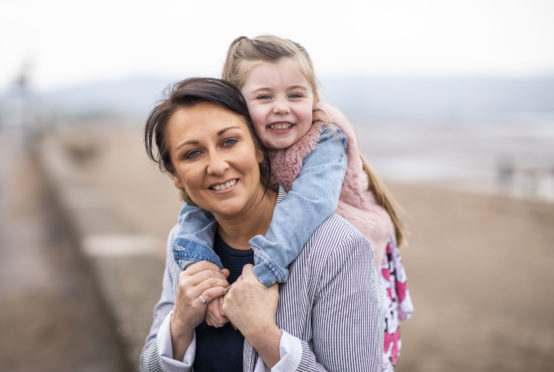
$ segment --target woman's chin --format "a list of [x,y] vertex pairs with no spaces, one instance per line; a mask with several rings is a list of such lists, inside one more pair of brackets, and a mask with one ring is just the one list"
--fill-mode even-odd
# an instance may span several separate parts
[[245,209],[245,203],[231,200],[221,202],[217,203],[207,210],[211,212],[216,218],[220,217],[225,218],[231,218],[235,216],[239,216],[243,214]]

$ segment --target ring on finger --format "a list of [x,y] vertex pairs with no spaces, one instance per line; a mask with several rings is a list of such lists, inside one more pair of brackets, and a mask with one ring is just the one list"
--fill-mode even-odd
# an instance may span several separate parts
[[200,295],[199,298],[199,299],[202,304],[206,304],[207,302],[207,301],[204,297]]

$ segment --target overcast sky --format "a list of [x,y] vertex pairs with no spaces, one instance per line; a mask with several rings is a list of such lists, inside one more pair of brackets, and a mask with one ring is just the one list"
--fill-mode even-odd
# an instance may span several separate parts
[[554,72],[554,0],[342,0],[319,6],[323,1],[281,0],[277,1],[239,0],[161,0],[140,2],[136,0],[0,0],[0,91],[7,89],[24,65],[28,64],[33,86],[38,89],[48,89],[97,80],[118,79],[139,75],[158,75],[176,77],[199,75],[218,76],[229,44],[237,36],[271,33],[298,41],[308,49],[320,77],[359,73],[369,75],[422,75],[466,74],[533,75]]

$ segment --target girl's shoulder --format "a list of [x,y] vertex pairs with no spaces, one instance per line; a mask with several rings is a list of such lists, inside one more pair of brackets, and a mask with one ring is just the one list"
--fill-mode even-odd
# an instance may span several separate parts
[[323,122],[331,124],[340,129],[344,135],[349,139],[355,139],[355,133],[352,125],[343,113],[337,108],[327,103],[322,102],[318,102],[316,105],[315,116],[316,120],[320,120]]

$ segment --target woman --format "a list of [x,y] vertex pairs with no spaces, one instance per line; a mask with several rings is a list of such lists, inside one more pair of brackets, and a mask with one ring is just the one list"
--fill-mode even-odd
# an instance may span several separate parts
[[[203,261],[189,266],[181,273],[174,259],[171,246],[176,228],[169,234],[162,295],[154,311],[154,320],[141,357],[141,371],[233,370],[262,371],[270,368],[275,371],[309,370],[380,371],[383,327],[372,254],[369,244],[352,226],[335,214],[327,219],[312,236],[298,257],[290,266],[290,280],[284,285],[265,288],[258,281],[251,270],[253,258],[248,242],[252,236],[265,233],[269,226],[275,205],[286,197],[284,190],[277,191],[268,187],[269,171],[268,157],[255,135],[244,99],[235,87],[221,79],[187,79],[175,85],[168,98],[152,110],[146,125],[145,138],[147,152],[170,176],[187,201],[196,204],[214,217],[214,250],[226,268],[221,270],[216,265]],[[222,313],[230,322],[219,328],[208,327],[204,321],[207,305],[222,295],[223,299]]]

